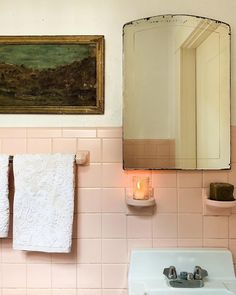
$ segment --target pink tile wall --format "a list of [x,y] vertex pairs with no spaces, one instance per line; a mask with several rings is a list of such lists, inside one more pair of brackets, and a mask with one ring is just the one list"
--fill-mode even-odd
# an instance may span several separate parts
[[[90,150],[90,165],[85,167],[78,167],[77,191],[73,235],[73,248],[71,254],[50,254],[33,252],[13,251],[11,233],[8,239],[1,239],[0,244],[0,295],[127,295],[127,274],[130,252],[133,248],[168,247],[227,247],[232,251],[236,264],[236,209],[231,216],[203,216],[202,203],[202,189],[208,187],[210,182],[217,181],[228,181],[236,185],[236,157],[233,153],[236,149],[236,127],[233,127],[232,170],[226,171],[184,172],[178,171],[128,172],[122,170],[122,128],[0,128],[0,153],[39,153],[62,152],[74,153],[78,150]],[[127,208],[125,202],[125,189],[131,187],[133,174],[142,173],[151,177],[157,203],[156,209],[153,215],[138,214],[134,215]]]

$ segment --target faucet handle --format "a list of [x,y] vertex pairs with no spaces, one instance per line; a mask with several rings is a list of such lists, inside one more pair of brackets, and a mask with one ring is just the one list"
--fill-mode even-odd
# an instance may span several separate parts
[[205,277],[209,275],[208,274],[207,270],[203,269],[199,266],[195,266],[194,271],[194,279],[197,280],[201,280]]
[[176,268],[173,266],[168,267],[170,268],[164,268],[163,273],[168,279],[177,279],[177,275]]

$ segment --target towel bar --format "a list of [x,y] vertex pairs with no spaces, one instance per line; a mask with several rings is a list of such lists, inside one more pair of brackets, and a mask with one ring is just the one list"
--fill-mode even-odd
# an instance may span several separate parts
[[[75,160],[77,165],[88,165],[89,163],[89,151],[83,150],[84,151],[79,151],[76,153]],[[13,161],[14,156],[12,155],[10,156],[9,157],[9,162],[12,163]]]

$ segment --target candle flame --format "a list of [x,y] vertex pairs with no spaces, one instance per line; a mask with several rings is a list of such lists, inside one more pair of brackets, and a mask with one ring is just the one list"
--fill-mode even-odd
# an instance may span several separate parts
[[140,182],[138,180],[137,185],[137,187],[140,191],[141,187]]

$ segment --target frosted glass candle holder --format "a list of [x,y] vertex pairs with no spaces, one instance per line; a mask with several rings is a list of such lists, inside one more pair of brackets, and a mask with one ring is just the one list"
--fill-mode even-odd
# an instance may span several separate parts
[[150,181],[149,177],[135,176],[133,178],[133,199],[140,200],[146,200],[150,198]]

